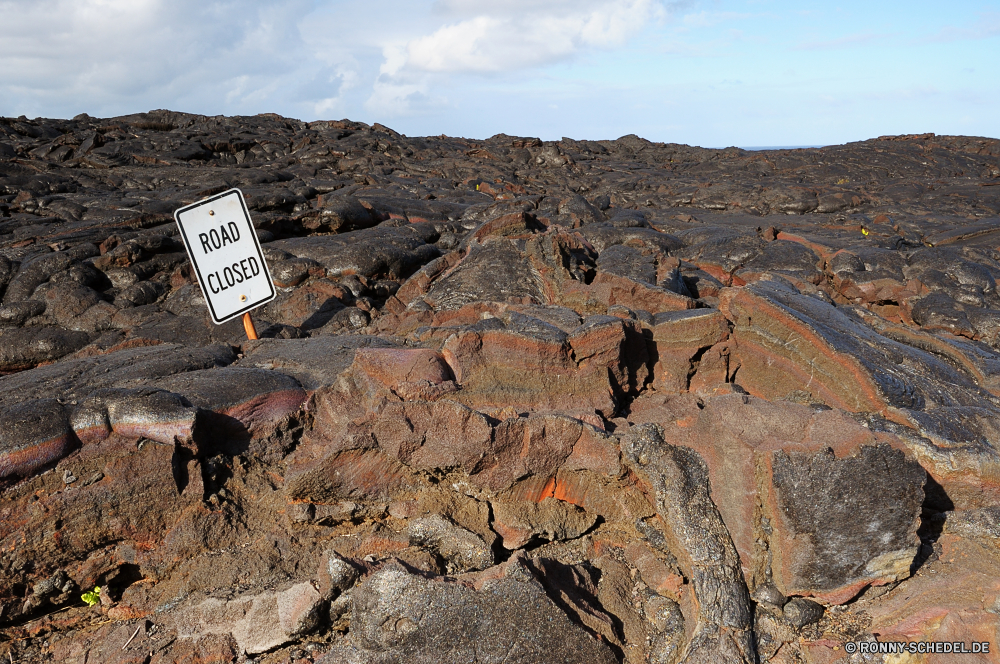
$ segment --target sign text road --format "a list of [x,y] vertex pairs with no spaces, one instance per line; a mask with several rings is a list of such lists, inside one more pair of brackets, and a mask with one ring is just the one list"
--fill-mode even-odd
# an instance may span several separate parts
[[272,300],[276,292],[240,189],[232,189],[177,210],[174,215],[214,322],[219,324]]

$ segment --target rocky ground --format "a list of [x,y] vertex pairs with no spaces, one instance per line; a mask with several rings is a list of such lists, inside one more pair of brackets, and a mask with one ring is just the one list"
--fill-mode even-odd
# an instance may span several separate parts
[[[444,137],[407,138],[377,123],[301,122],[272,115],[226,119],[160,111],[111,119],[0,119],[0,656],[12,662],[522,663],[997,662],[1000,586],[1000,140],[965,137],[898,136],[818,149],[749,152],[652,143],[631,135],[612,141],[543,141],[500,134],[484,141]],[[233,187],[242,188],[280,293],[254,314],[261,340],[247,341],[240,320],[213,326],[171,217],[175,208]],[[878,641],[990,641],[989,655],[848,655],[845,643]],[[100,600],[90,607],[80,597],[97,586]]]

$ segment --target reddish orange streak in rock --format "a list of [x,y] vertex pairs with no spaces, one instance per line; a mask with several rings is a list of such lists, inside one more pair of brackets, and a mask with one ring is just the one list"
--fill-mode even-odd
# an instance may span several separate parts
[[298,388],[255,395],[246,401],[227,408],[221,409],[220,413],[238,420],[249,428],[261,421],[275,421],[298,410],[304,403],[306,399],[305,391]]
[[553,497],[559,500],[573,504],[582,507],[582,501],[578,500],[570,493],[571,487],[567,484],[569,483],[556,481],[553,493]]
[[795,242],[804,246],[810,249],[820,257],[824,261],[828,261],[832,256],[831,254],[840,253],[835,251],[831,248],[806,239],[798,235],[782,231],[779,231],[776,237],[777,240],[781,240]]
[[67,435],[59,436],[16,450],[0,455],[0,477],[5,477],[12,474],[24,474],[32,471],[63,456],[75,443],[75,436]]
[[[749,297],[742,290],[733,300],[733,304],[737,303],[746,306],[748,310],[757,309],[768,318],[782,322],[790,331],[801,336],[804,341],[824,355],[829,362],[843,366],[856,379],[856,384],[871,406],[871,410],[882,413],[885,409],[885,405],[867,372],[852,358],[847,357],[830,348],[828,343],[820,337],[807,325],[786,309],[769,304],[761,298],[755,298],[756,302],[745,302]],[[744,330],[737,329],[737,339],[741,345],[751,343],[739,334]],[[862,408],[848,408],[848,410],[862,410]],[[733,312],[730,304],[729,312]],[[762,350],[768,350],[761,345]]]

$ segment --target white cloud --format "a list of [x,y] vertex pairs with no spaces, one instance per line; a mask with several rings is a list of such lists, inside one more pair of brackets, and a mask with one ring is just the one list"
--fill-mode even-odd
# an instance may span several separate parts
[[331,84],[336,80],[340,80],[336,95],[317,100],[313,107],[316,116],[323,117],[346,116],[348,108],[346,94],[358,85],[359,77],[355,70],[344,66],[336,67],[336,73],[328,79]]
[[299,116],[359,116],[361,111],[391,117],[434,110],[450,104],[443,90],[470,83],[463,78],[525,72],[596,51],[618,48],[670,11],[670,0],[511,0],[486,4],[469,0],[409,1],[325,0],[0,0],[5,35],[0,55],[0,115],[21,114],[67,117],[83,111],[105,116],[163,107],[209,113],[243,114],[272,111]]
[[409,41],[405,46],[406,58],[405,67],[415,71],[438,72],[470,72],[483,73],[507,71],[545,65],[568,57],[588,48],[609,48],[620,46],[651,21],[665,16],[665,6],[654,0],[611,0],[602,2],[554,0],[546,2],[519,2],[499,3],[496,8],[464,0],[447,0],[438,4],[439,11],[463,15],[476,8],[480,12],[469,18],[443,26],[432,33]]
[[662,20],[669,12],[669,6],[661,0],[518,0],[489,4],[467,0],[439,0],[433,7],[438,23],[420,36],[409,35],[386,41],[382,48],[383,61],[371,95],[364,105],[367,109],[396,116],[415,112],[414,101],[418,100],[427,108],[438,108],[449,103],[445,96],[431,96],[438,83],[455,77],[514,74],[568,60],[588,52],[621,47],[650,24]]
[[412,110],[412,102],[426,93],[426,85],[419,83],[395,83],[379,79],[375,82],[371,96],[365,103],[365,108],[381,117],[396,117],[403,115]]
[[245,91],[249,80],[249,76],[239,76],[232,80],[232,87],[227,94],[226,97],[227,102],[232,102],[241,98]]
[[264,0],[253,0],[237,3],[211,0],[18,0],[0,3],[0,13],[4,18],[4,47],[0,53],[0,94],[7,98],[0,111],[13,104],[59,111],[134,112],[139,99],[163,105],[189,94],[213,95],[221,106],[264,101],[277,76],[297,53],[295,14],[309,7],[306,0],[296,0],[277,6]]

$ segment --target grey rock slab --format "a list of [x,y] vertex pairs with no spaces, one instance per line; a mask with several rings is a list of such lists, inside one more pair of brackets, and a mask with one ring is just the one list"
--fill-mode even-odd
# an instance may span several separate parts
[[254,455],[265,455],[270,461],[287,453],[290,442],[284,434],[306,401],[307,395],[295,378],[280,372],[261,369],[230,366],[191,371],[150,381],[150,385],[181,395],[192,405],[205,411],[206,430],[198,438],[200,448],[233,453],[247,452]]
[[176,442],[191,443],[199,410],[193,407],[180,395],[155,388],[105,388],[96,390],[72,409],[71,425],[77,438],[86,445],[104,439],[113,432],[126,437],[136,438],[141,437],[167,444]]
[[91,337],[87,332],[74,331],[52,326],[31,326],[29,327],[0,329],[0,371],[18,371],[34,367],[41,363],[59,359],[83,347],[90,341]]
[[262,339],[247,343],[244,347],[244,356],[235,362],[236,367],[254,367],[273,370],[292,376],[307,390],[315,390],[323,386],[332,384],[340,374],[353,363],[355,352],[360,348],[387,348],[397,346],[391,341],[380,337],[361,335],[341,335],[337,336],[322,336],[305,339]]
[[493,551],[480,536],[464,528],[437,514],[427,516],[410,521],[408,533],[411,544],[431,547],[444,559],[448,573],[453,574],[484,569],[494,564]]
[[546,303],[545,286],[525,255],[513,241],[501,238],[490,238],[483,242],[470,244],[468,251],[459,264],[432,284],[424,299],[436,309],[452,310],[474,301],[488,301],[505,302],[511,299],[522,300],[528,298],[538,304]]
[[319,202],[320,206],[319,213],[303,220],[304,227],[330,232],[346,232],[374,226],[379,220],[353,196],[339,196],[335,195],[324,195]]
[[416,664],[500,664],[538,662],[565,664],[612,664],[616,660],[609,648],[574,624],[548,597],[543,589],[526,571],[521,578],[510,576],[484,583],[479,592],[459,583],[419,577],[397,563],[391,563],[367,578],[363,584],[352,591],[353,603],[350,632],[350,645],[339,647],[319,661],[323,664],[341,663],[370,664],[389,662],[410,662]]
[[30,299],[36,288],[57,273],[69,268],[72,263],[71,257],[65,252],[54,252],[37,257],[22,264],[16,275],[11,278],[4,294],[4,303]]
[[207,634],[231,635],[243,653],[252,655],[267,652],[299,638],[315,628],[319,621],[323,599],[312,583],[306,581],[290,586],[284,590],[242,595],[231,599],[209,598],[163,615],[163,621],[177,630],[178,637],[184,639],[196,639]]
[[646,227],[620,227],[610,224],[591,224],[583,227],[579,232],[601,253],[614,246],[625,245],[633,247],[638,245],[654,253],[661,252],[668,255],[681,249],[684,245],[683,239],[671,234]]
[[231,347],[219,345],[191,348],[170,344],[154,346],[121,350],[103,355],[61,362],[0,377],[0,397],[6,405],[39,398],[56,398],[66,402],[80,400],[99,388],[120,387],[136,387],[156,378],[183,372],[229,365],[237,358]]
[[951,512],[942,515],[944,522],[944,532],[982,540],[993,545],[1000,540],[1000,505],[970,510]]
[[[296,379],[283,373],[254,368],[229,366],[189,371],[152,380],[150,384],[185,396],[194,406],[218,412],[234,411],[256,401],[275,398],[284,402],[301,404],[305,397],[305,393]],[[256,408],[267,408],[262,404],[255,404]]]
[[29,319],[33,317],[42,315],[46,310],[46,303],[38,300],[27,300],[25,301],[11,302],[0,306],[0,326],[5,327],[20,327]]
[[635,247],[623,245],[613,245],[603,250],[598,257],[597,264],[598,268],[605,272],[650,285],[656,285],[657,266],[656,255],[649,252],[644,253]]
[[767,242],[755,233],[724,227],[708,227],[704,226],[690,231],[678,234],[679,239],[687,243],[686,247],[677,251],[674,255],[697,264],[717,265],[727,272],[731,272],[743,266],[763,253]]
[[279,240],[269,243],[273,248],[285,251],[295,256],[313,260],[326,268],[328,276],[335,277],[351,274],[356,274],[368,277],[382,276],[397,278],[408,276],[422,265],[439,256],[440,252],[437,247],[428,243],[437,239],[437,231],[424,224],[412,224],[398,227],[382,226],[356,231],[342,235],[317,236]]
[[821,604],[805,598],[794,598],[787,603],[783,608],[783,613],[785,617],[791,624],[797,628],[801,628],[805,626],[819,621],[823,615],[825,610]]
[[797,272],[811,279],[818,277],[819,258],[812,250],[800,243],[782,240],[776,240],[765,245],[762,253],[745,264],[745,269],[752,271],[766,271],[771,270]]
[[[775,452],[771,460],[773,493],[777,508],[773,517],[775,558],[783,558],[781,565],[774,563],[776,580],[779,568],[789,567],[781,581],[791,594],[806,594],[799,590],[826,589],[861,584],[873,578],[906,579],[919,548],[916,532],[924,496],[925,472],[915,460],[906,458],[904,452],[884,445],[862,446],[854,456],[837,460],[832,450],[811,454],[791,450]],[[860,484],[857,479],[863,476],[869,481]]]

